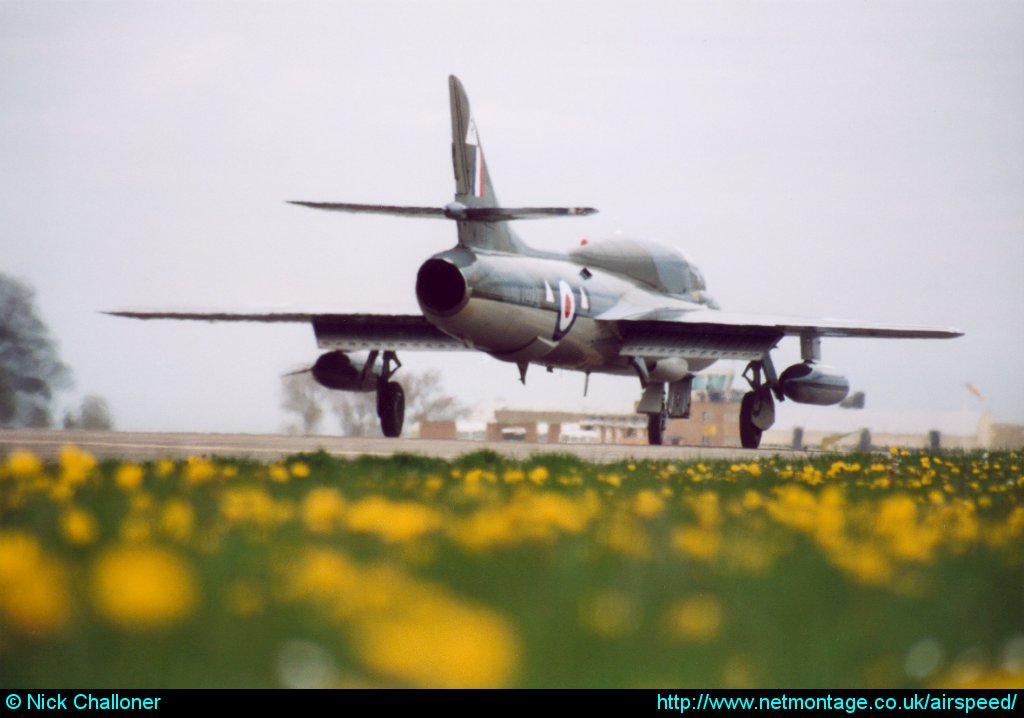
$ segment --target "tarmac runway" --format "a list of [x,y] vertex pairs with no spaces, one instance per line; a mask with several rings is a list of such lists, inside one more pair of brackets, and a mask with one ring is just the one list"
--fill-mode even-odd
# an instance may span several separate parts
[[777,455],[796,458],[806,457],[808,453],[784,450],[600,444],[531,444],[516,442],[496,442],[402,438],[395,439],[257,434],[144,433],[41,429],[1,429],[0,434],[0,456],[16,450],[30,451],[44,458],[55,458],[63,446],[74,445],[102,459],[147,460],[196,456],[244,457],[273,461],[292,454],[322,450],[339,457],[384,456],[406,453],[449,459],[480,450],[491,450],[511,458],[526,458],[538,454],[561,453],[573,454],[585,460],[601,463],[628,459],[653,460],[717,459],[742,460]]

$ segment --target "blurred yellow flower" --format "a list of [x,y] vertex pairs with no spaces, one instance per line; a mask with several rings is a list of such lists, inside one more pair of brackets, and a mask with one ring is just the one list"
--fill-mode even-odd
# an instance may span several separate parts
[[191,485],[197,485],[208,481],[216,475],[216,468],[212,462],[204,458],[193,456],[189,456],[185,465],[185,478],[187,483]]
[[443,522],[442,515],[437,511],[424,505],[411,502],[394,502],[380,496],[371,496],[351,504],[345,513],[343,521],[349,530],[358,533],[375,533],[386,542],[400,542],[414,539],[439,529]]
[[543,466],[536,466],[528,472],[528,480],[537,485],[541,485],[549,478],[549,472],[547,468]]
[[176,465],[174,461],[165,458],[158,461],[155,466],[155,472],[158,478],[165,478],[174,472]]
[[79,507],[72,507],[61,513],[60,524],[61,533],[67,542],[75,546],[83,546],[93,543],[98,536],[99,530],[98,523],[91,513]]
[[46,637],[61,631],[68,622],[71,611],[71,601],[64,569],[59,563],[45,554],[36,538],[20,532],[0,532],[0,615],[3,626],[31,636]]
[[598,636],[608,639],[614,639],[623,637],[632,631],[636,621],[634,604],[627,595],[619,591],[611,590],[587,598],[581,601],[579,608],[579,619],[584,628]]
[[345,508],[345,501],[340,492],[332,487],[317,487],[308,492],[302,502],[301,511],[303,522],[309,532],[319,534],[329,534],[338,527]]
[[92,597],[96,611],[107,620],[126,630],[137,631],[161,629],[180,623],[193,614],[198,603],[198,585],[190,566],[175,553],[155,546],[131,546],[123,545],[105,550],[93,565],[91,576]]
[[187,500],[180,498],[169,499],[164,506],[160,518],[160,529],[165,535],[178,542],[187,541],[191,536],[195,522],[195,513],[191,505]]
[[292,463],[289,468],[292,476],[296,478],[306,478],[310,475],[311,471],[308,465],[301,461],[297,461]]
[[221,496],[220,507],[221,513],[230,525],[270,529],[288,520],[293,515],[293,508],[286,502],[277,500],[263,489],[251,486],[228,489]]
[[675,528],[672,534],[672,545],[679,552],[691,558],[703,561],[710,561],[718,555],[721,544],[721,536],[713,529],[693,526]]
[[59,459],[62,479],[73,485],[83,482],[96,466],[96,460],[92,455],[68,444],[60,449]]
[[517,673],[520,653],[519,641],[510,624],[499,614],[491,610],[459,602],[444,595],[434,595],[424,592],[402,609],[387,615],[376,616],[357,625],[356,640],[361,661],[372,670],[402,685],[427,688],[495,688],[509,685]]
[[633,503],[633,509],[636,514],[642,518],[652,518],[662,513],[664,506],[664,501],[652,490],[646,489],[638,492]]
[[19,478],[34,476],[42,472],[43,465],[39,457],[29,452],[21,451],[14,451],[7,456],[4,467],[5,471],[0,473],[0,478],[7,474]]
[[701,594],[677,601],[667,610],[665,623],[668,636],[674,640],[705,642],[709,641],[717,636],[723,622],[723,611],[718,601],[710,596]]
[[120,488],[127,491],[132,491],[136,489],[141,485],[144,475],[143,468],[137,464],[131,463],[127,463],[119,466],[116,473],[115,480],[116,485]]

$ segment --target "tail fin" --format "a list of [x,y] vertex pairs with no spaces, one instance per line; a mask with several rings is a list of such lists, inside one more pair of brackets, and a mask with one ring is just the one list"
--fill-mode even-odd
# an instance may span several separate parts
[[470,208],[499,206],[484,158],[483,150],[475,123],[472,116],[468,97],[459,79],[452,74],[449,79],[452,131],[452,149],[453,163],[456,185],[455,200]]
[[504,208],[498,203],[485,161],[477,129],[472,117],[468,98],[460,81],[453,74],[449,79],[452,126],[452,155],[456,186],[455,200],[444,207],[402,206],[353,203],[292,201],[293,204],[323,210],[403,216],[443,218],[457,221],[458,243],[464,246],[513,253],[529,254],[535,252],[522,242],[509,226],[511,220],[589,215],[597,211],[591,207],[530,207]]

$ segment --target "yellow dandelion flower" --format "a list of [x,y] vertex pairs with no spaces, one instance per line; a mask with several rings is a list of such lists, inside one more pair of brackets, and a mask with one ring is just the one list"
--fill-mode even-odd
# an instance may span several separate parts
[[424,483],[424,489],[431,495],[436,494],[444,485],[444,479],[440,476],[433,475],[427,478]]
[[186,499],[170,499],[164,506],[160,518],[160,530],[167,536],[176,541],[181,542],[187,541],[191,536],[195,522],[195,513],[191,505]]
[[679,552],[691,558],[703,561],[710,561],[718,555],[721,544],[721,536],[715,530],[701,527],[681,527],[674,530],[672,536],[672,545]]
[[124,491],[133,491],[139,488],[142,482],[144,475],[143,468],[137,464],[131,463],[126,463],[118,467],[115,478],[115,484]]
[[516,468],[511,468],[504,471],[502,477],[503,482],[509,484],[518,484],[526,479],[526,475],[523,470]]
[[652,518],[662,513],[664,506],[664,501],[652,490],[646,489],[638,492],[633,503],[633,509],[636,514],[642,518]]
[[764,504],[764,499],[762,495],[753,490],[747,490],[744,494],[742,501],[742,507],[748,511],[756,510]]
[[863,544],[848,544],[828,555],[830,560],[860,583],[876,586],[883,585],[893,577],[893,566],[882,552],[871,546]]
[[488,609],[463,603],[442,595],[420,595],[416,603],[390,615],[382,615],[360,623],[356,632],[359,657],[369,669],[402,685],[438,688],[495,688],[509,685],[516,673],[521,650],[518,639],[510,624],[499,614]]
[[161,548],[149,546],[121,546],[108,549],[98,558],[93,566],[91,576],[92,597],[97,614],[126,631],[142,631],[166,628],[179,623],[191,616],[198,603],[198,586],[193,572],[188,564],[176,554]]
[[309,491],[302,503],[301,511],[303,522],[309,532],[319,534],[328,534],[338,527],[340,520],[345,508],[345,501],[340,492],[332,487],[320,487]]
[[192,485],[196,485],[204,483],[215,477],[217,472],[216,468],[212,462],[203,458],[193,456],[189,456],[186,462],[185,469],[185,479],[188,484]]
[[291,518],[293,511],[292,507],[285,502],[276,500],[262,488],[248,487],[240,487],[227,490],[222,494],[220,505],[221,514],[226,518],[229,524],[266,529],[277,526]]
[[717,493],[706,491],[697,495],[689,500],[689,504],[696,515],[698,522],[702,527],[709,528],[720,525],[722,518],[722,514]]
[[393,502],[381,496],[371,496],[352,504],[346,512],[344,520],[348,530],[358,533],[373,533],[379,535],[386,542],[402,542],[418,538],[423,535],[437,530],[443,523],[442,515],[432,508],[412,502]]
[[276,483],[282,483],[287,482],[290,477],[288,469],[280,464],[275,463],[268,466],[269,478]]
[[164,458],[158,461],[155,466],[155,475],[160,478],[165,478],[174,472],[176,465],[173,460]]
[[598,480],[617,488],[621,486],[622,482],[622,477],[617,474],[613,473],[608,475],[602,474],[598,474]]
[[549,472],[547,468],[543,466],[536,466],[529,471],[527,477],[529,481],[538,486],[544,484],[549,476]]
[[292,476],[296,478],[306,478],[310,475],[311,471],[309,467],[305,462],[298,461],[291,464],[289,468]]
[[697,595],[677,601],[667,611],[665,621],[666,630],[669,637],[676,640],[685,641],[706,642],[711,640],[719,634],[723,621],[723,611],[720,604],[715,598],[705,595]]
[[15,451],[7,456],[4,467],[5,471],[0,473],[0,478],[7,474],[19,478],[34,477],[41,473],[43,468],[42,461],[34,454],[24,451]]
[[96,459],[90,454],[70,445],[61,448],[59,458],[62,479],[73,485],[84,481],[96,466]]
[[61,533],[67,542],[75,546],[84,546],[93,543],[99,535],[98,523],[91,513],[79,507],[73,507],[66,510],[61,514],[60,521]]
[[59,632],[67,624],[71,611],[71,601],[64,569],[59,563],[45,555],[39,543],[34,537],[18,532],[0,532],[0,615],[4,626],[35,637],[46,637]]
[[288,566],[286,584],[286,597],[292,600],[311,600],[316,603],[332,605],[339,609],[343,618],[354,608],[352,598],[359,596],[359,588],[363,581],[355,564],[341,552],[324,549],[308,550],[294,566]]
[[634,605],[627,595],[613,590],[598,594],[581,601],[579,608],[579,620],[584,628],[598,636],[608,639],[617,639],[629,634],[634,628],[636,621]]

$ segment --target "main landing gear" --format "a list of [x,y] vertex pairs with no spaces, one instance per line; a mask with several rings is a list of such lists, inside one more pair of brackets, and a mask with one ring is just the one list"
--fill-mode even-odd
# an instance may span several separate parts
[[385,351],[383,355],[383,363],[380,375],[377,380],[377,412],[382,432],[385,437],[393,438],[399,436],[402,430],[405,412],[405,401],[404,392],[400,384],[389,379],[401,365],[394,351]]
[[751,361],[742,374],[752,389],[743,395],[740,407],[739,428],[741,443],[744,448],[758,448],[764,431],[771,427],[775,419],[775,409],[771,386],[778,384],[770,359],[766,353],[764,359]]
[[649,445],[660,445],[664,443],[666,427],[670,418],[688,418],[690,414],[692,375],[686,375],[682,378],[667,384],[663,382],[651,381],[647,368],[638,357],[632,363],[637,372],[644,390],[643,394],[637,408],[638,413],[648,414],[647,434]]
[[668,413],[666,409],[656,413],[648,413],[648,426],[647,430],[648,436],[648,443],[651,445],[659,445],[663,444],[664,432],[668,422]]

